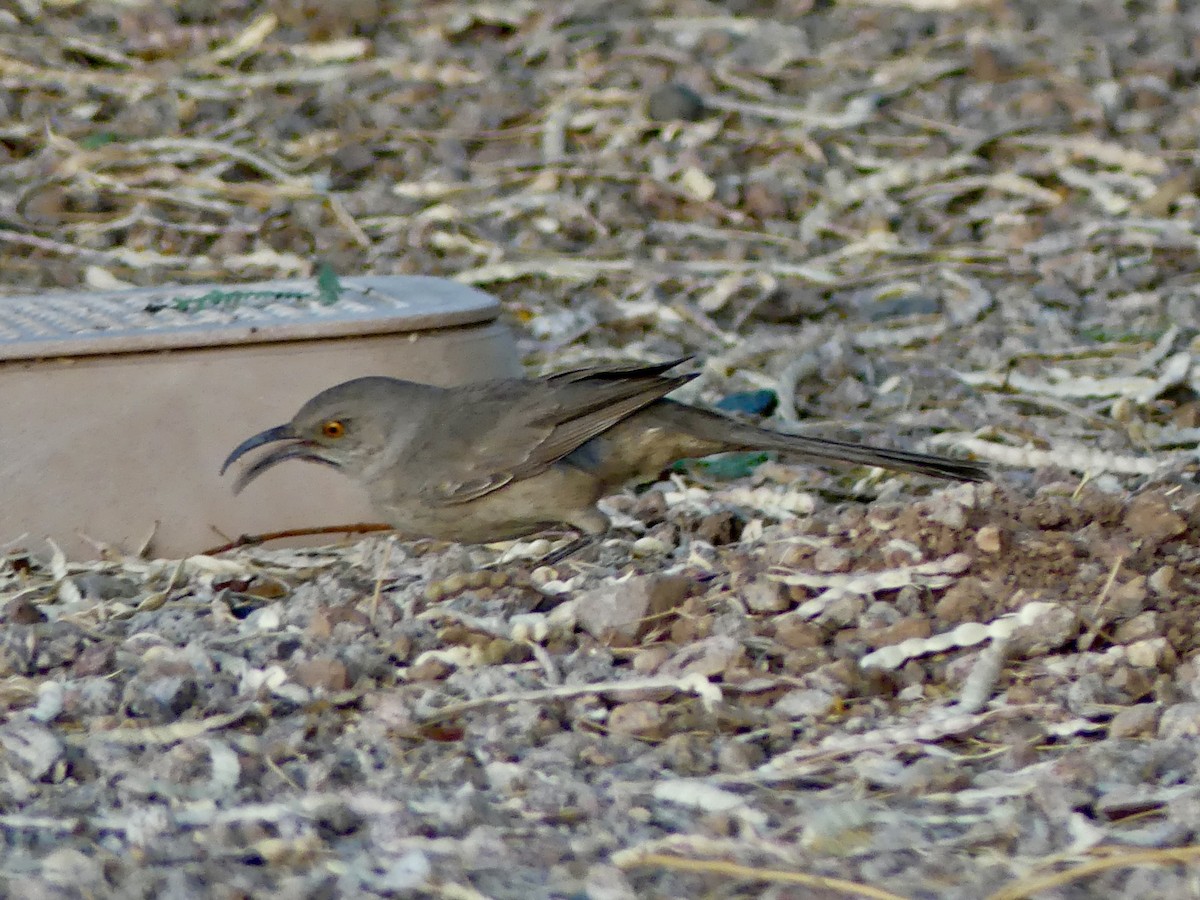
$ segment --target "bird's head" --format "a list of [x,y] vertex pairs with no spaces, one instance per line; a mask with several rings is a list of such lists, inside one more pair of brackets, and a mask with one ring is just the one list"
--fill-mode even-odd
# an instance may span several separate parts
[[289,422],[265,430],[245,440],[232,451],[221,467],[221,475],[236,461],[251,451],[269,444],[281,444],[260,457],[241,472],[233,486],[237,494],[262,473],[279,463],[294,459],[323,464],[337,469],[352,477],[360,476],[371,462],[377,462],[388,447],[404,414],[409,394],[425,387],[385,377],[365,377],[346,382],[321,392],[306,403]]

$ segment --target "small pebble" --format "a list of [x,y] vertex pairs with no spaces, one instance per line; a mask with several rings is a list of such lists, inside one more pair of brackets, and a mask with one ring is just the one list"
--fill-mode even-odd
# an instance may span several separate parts
[[325,657],[319,657],[299,663],[294,668],[292,675],[296,682],[306,687],[330,691],[339,691],[347,689],[350,685],[350,677],[345,664],[338,660]]
[[1003,533],[997,525],[985,525],[976,532],[974,540],[977,547],[982,551],[989,554],[999,554],[1003,548]]
[[660,555],[664,555],[670,551],[670,546],[663,541],[657,538],[647,536],[638,539],[633,543],[632,548],[634,555],[641,557],[647,557]]
[[761,578],[757,578],[745,586],[740,593],[741,597],[752,612],[761,613],[779,612],[788,609],[792,605],[785,585],[779,582]]
[[796,718],[806,716],[818,717],[827,714],[834,706],[834,697],[826,691],[814,689],[798,689],[789,692],[779,699],[774,705],[774,711],[789,718]]
[[136,597],[140,591],[139,587],[132,579],[96,572],[86,572],[78,575],[74,578],[76,584],[84,595],[90,599],[105,600]]
[[661,736],[666,717],[660,705],[652,701],[635,701],[616,706],[610,712],[606,723],[609,731],[615,734],[648,737],[652,738]]
[[1158,614],[1153,611],[1146,611],[1118,625],[1113,632],[1113,642],[1121,644],[1131,644],[1137,641],[1142,641],[1156,637],[1161,633]]
[[1114,716],[1109,725],[1108,738],[1124,738],[1152,734],[1156,728],[1161,714],[1161,708],[1156,703],[1142,703],[1121,710]]
[[542,644],[550,635],[550,625],[545,615],[540,613],[513,614],[510,621],[510,635],[512,640],[516,642],[529,641]]
[[1126,649],[1126,658],[1130,665],[1141,668],[1158,668],[1163,660],[1167,649],[1167,644],[1164,638],[1155,638],[1142,640],[1129,644]]
[[28,597],[19,597],[8,602],[3,609],[2,620],[7,623],[18,625],[30,625],[47,621],[45,614]]
[[1183,533],[1187,529],[1187,524],[1183,517],[1173,510],[1167,497],[1155,490],[1135,497],[1128,503],[1123,523],[1135,538],[1153,543],[1159,543]]
[[586,900],[636,900],[638,894],[630,884],[625,873],[616,867],[609,865],[594,865],[587,871],[586,884]]
[[1181,580],[1178,571],[1175,567],[1168,565],[1159,568],[1149,576],[1148,583],[1150,588],[1156,595],[1170,597],[1179,592]]
[[674,120],[697,121],[705,114],[705,108],[703,100],[697,92],[683,84],[672,82],[659,87],[650,95],[647,106],[647,111],[650,118],[657,121],[670,121]]
[[940,312],[941,305],[937,298],[921,293],[914,293],[887,297],[876,300],[865,308],[868,318],[873,321],[879,321],[884,319],[920,315],[933,315]]
[[1157,735],[1160,739],[1177,739],[1183,737],[1194,738],[1200,735],[1200,703],[1194,702],[1184,702],[1173,705],[1164,711],[1158,724]]
[[29,714],[34,721],[45,723],[51,722],[61,714],[64,706],[65,691],[61,683],[54,681],[46,681],[39,686],[37,703]]
[[825,573],[849,572],[853,561],[852,555],[848,549],[828,546],[823,546],[818,550],[813,559],[813,565],[818,572]]

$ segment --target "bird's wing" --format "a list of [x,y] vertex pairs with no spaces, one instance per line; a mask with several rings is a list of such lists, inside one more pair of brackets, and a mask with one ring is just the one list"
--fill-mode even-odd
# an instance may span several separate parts
[[649,377],[663,374],[692,359],[690,355],[668,361],[649,364],[624,362],[595,364],[549,374],[536,380],[552,385],[588,380],[630,377]]
[[[421,456],[430,460],[429,470],[447,475],[446,460],[456,454],[462,458],[452,474],[422,491],[429,502],[448,505],[473,501],[512,482],[539,474],[596,436],[694,378],[696,374],[662,375],[679,361],[647,366],[610,366],[575,370],[538,379],[490,383],[461,394],[462,402],[421,448],[415,448],[412,462],[423,468]],[[468,453],[448,454],[446,449],[468,446]]]

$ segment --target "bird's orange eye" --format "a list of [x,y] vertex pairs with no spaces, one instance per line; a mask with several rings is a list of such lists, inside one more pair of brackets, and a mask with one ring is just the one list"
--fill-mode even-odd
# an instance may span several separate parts
[[321,432],[326,438],[335,439],[342,437],[346,432],[346,426],[342,421],[336,420],[328,420],[321,425]]

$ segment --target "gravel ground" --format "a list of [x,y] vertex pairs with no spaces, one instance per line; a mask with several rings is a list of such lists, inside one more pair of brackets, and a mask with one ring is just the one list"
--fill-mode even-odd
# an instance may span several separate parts
[[262,279],[334,271],[449,275],[496,293],[533,371],[597,360],[695,354],[704,369],[688,400],[772,390],[779,426],[974,457],[994,464],[997,484],[978,486],[782,465],[691,467],[608,503],[618,525],[602,546],[550,568],[521,560],[545,542],[508,549],[402,545],[382,536],[310,551],[251,548],[175,562],[121,558],[79,566],[36,547],[6,546],[0,567],[0,885],[21,898],[271,896],[941,898],[1200,897],[1200,654],[1200,497],[1194,487],[1200,389],[1196,144],[1200,126],[1200,9],[1182,2],[566,2],[19,2],[0,10],[0,256],[7,291]]

